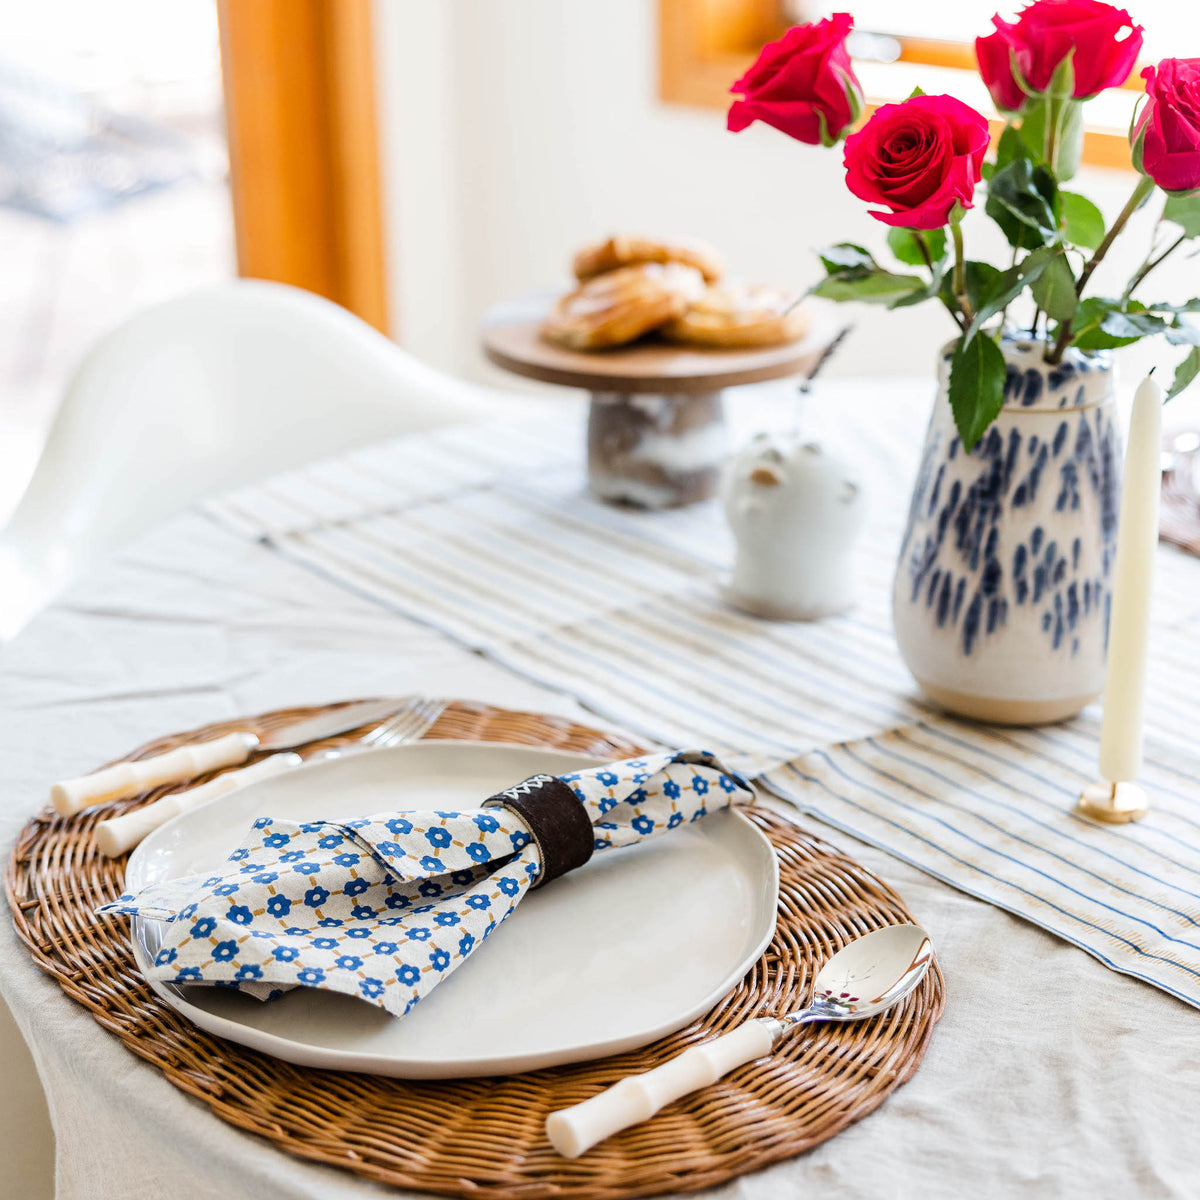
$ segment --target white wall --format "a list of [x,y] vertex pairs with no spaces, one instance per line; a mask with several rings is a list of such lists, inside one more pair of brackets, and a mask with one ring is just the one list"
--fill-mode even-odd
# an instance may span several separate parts
[[[835,240],[857,240],[883,252],[885,230],[844,187],[840,152],[803,146],[764,126],[729,135],[721,112],[662,105],[657,98],[657,3],[653,0],[376,0],[391,227],[391,278],[400,339],[411,351],[447,370],[500,383],[475,348],[479,315],[492,303],[566,282],[569,257],[580,243],[614,229],[683,234],[709,239],[725,252],[734,273],[749,279],[805,286],[815,277],[814,248]],[[891,313],[855,306],[844,313],[858,323],[829,374],[929,374],[934,350],[954,329],[943,309],[931,304]],[[1089,171],[1071,186],[1092,196],[1110,218],[1118,212],[1135,180],[1130,173]],[[1119,287],[1144,254],[1151,220],[1146,212],[1096,278]],[[1192,263],[1161,268],[1157,277],[1171,295],[1200,293]],[[967,218],[968,255],[982,257],[995,232],[981,215]]]

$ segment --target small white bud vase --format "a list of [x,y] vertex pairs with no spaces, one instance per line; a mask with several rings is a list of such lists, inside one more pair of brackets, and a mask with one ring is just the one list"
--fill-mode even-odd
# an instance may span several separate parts
[[1005,338],[1001,345],[1007,364],[1004,407],[970,455],[963,452],[947,397],[950,351],[944,348],[939,361],[939,390],[930,421],[894,582],[894,623],[900,653],[925,693],[939,705],[962,716],[1006,724],[1044,724],[1073,716],[1102,691],[1119,503],[1120,444],[1116,425],[1111,356],[1070,350],[1057,366],[1043,362],[1044,342]]
[[728,602],[752,614],[776,620],[813,620],[840,612],[854,604],[851,550],[865,519],[865,495],[855,473],[839,458],[826,452],[820,444],[790,436],[759,434],[732,460],[724,477],[722,489],[726,515],[738,543],[732,576],[722,593]]

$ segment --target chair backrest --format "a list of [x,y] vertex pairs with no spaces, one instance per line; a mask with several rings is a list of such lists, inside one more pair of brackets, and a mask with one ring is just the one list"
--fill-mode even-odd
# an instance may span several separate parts
[[[504,394],[457,381],[423,364],[345,310],[310,293],[280,284],[243,280],[208,288],[142,311],[102,339],[86,357],[69,383],[37,468],[0,541],[0,606],[26,608],[53,593],[93,560],[205,496],[378,439],[497,414]],[[15,624],[11,613],[0,616],[0,635]]]

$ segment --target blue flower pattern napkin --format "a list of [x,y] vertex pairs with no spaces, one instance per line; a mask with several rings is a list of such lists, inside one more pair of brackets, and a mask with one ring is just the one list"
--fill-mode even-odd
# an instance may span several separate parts
[[[267,1000],[295,986],[317,987],[360,997],[402,1016],[477,949],[516,907],[540,872],[540,851],[521,818],[509,809],[490,807],[463,811],[404,811],[343,822],[293,822],[262,817],[228,860],[224,873],[170,880],[121,897],[98,911],[135,914],[168,923],[149,976],[157,980],[234,988]],[[594,824],[594,853],[616,849],[666,832],[752,794],[747,783],[727,771],[708,752],[693,750],[653,754],[562,776]]]

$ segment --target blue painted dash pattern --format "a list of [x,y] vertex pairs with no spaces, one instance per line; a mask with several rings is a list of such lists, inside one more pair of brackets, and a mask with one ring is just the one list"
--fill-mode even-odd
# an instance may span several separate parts
[[1111,358],[1071,351],[1059,365],[1044,364],[1042,342],[1005,339],[1005,402],[999,417],[968,455],[955,430],[947,395],[949,352],[944,351],[939,364],[939,388],[916,481],[895,579],[894,616],[900,652],[925,691],[945,707],[980,719],[1021,722],[1063,719],[1097,695],[1102,688],[1119,502],[1119,437],[1115,423]]

